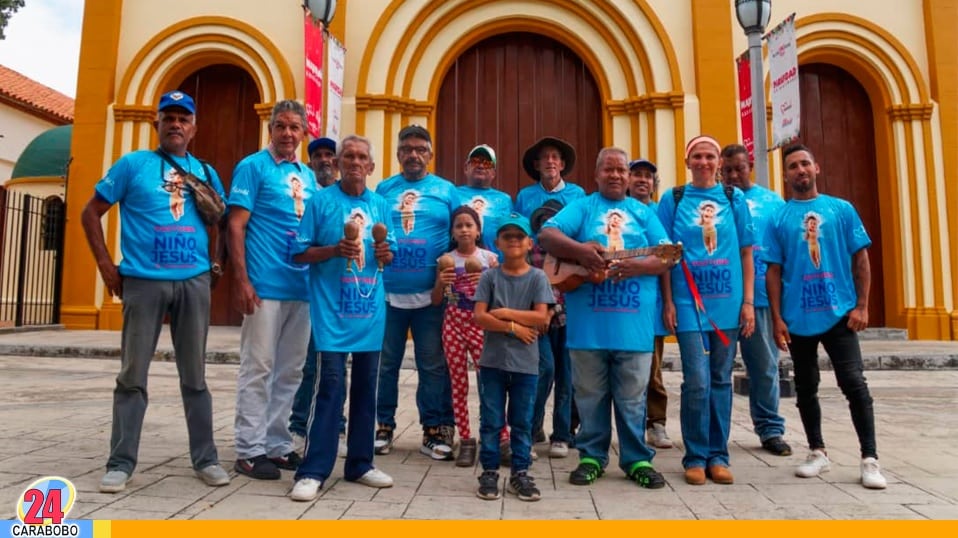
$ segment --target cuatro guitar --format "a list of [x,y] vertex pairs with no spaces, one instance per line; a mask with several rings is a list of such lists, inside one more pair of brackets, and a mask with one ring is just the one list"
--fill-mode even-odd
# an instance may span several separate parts
[[[563,292],[572,291],[587,281],[597,285],[607,279],[607,271],[591,272],[574,260],[559,258],[547,254],[544,261],[543,269],[553,287]],[[607,252],[601,254],[607,265],[616,260],[645,256],[656,256],[662,259],[664,263],[677,263],[681,258],[683,250],[681,243],[676,244],[665,244],[648,247]]]

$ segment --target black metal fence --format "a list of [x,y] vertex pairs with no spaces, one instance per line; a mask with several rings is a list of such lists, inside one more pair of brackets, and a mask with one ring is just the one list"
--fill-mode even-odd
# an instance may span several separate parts
[[61,197],[54,195],[44,198],[5,190],[0,186],[0,252],[2,259],[0,266],[0,325],[39,325],[59,323],[59,312],[63,263],[63,246],[65,222],[65,206]]

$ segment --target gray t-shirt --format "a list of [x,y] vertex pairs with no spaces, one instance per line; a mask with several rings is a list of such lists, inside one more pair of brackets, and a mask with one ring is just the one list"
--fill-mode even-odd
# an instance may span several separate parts
[[[499,308],[507,308],[519,310],[532,310],[535,304],[553,304],[555,300],[551,287],[543,270],[533,267],[523,275],[517,276],[504,274],[500,266],[486,271],[481,276],[475,295],[475,301],[486,303],[489,311]],[[537,343],[525,344],[519,339],[506,333],[486,331],[483,349],[479,363],[480,367],[489,367],[511,372],[527,374],[538,374],[538,366],[539,356]]]

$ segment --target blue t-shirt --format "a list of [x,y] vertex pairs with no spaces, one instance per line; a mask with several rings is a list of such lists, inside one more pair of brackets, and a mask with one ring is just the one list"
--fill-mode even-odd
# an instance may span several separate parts
[[544,204],[547,200],[555,199],[561,202],[565,206],[569,205],[571,202],[586,196],[584,189],[577,184],[566,181],[563,189],[556,192],[546,192],[539,181],[520,190],[516,197],[515,212],[529,218],[533,212]]
[[386,224],[394,232],[398,246],[398,251],[392,264],[385,270],[384,281],[387,292],[401,294],[421,293],[429,290],[434,286],[436,271],[436,260],[448,249],[450,241],[450,214],[461,204],[455,186],[447,180],[431,174],[419,180],[409,181],[401,175],[393,176],[378,185],[376,192],[385,198],[390,209],[390,221]]
[[782,317],[791,333],[804,336],[823,334],[856,306],[857,296],[852,270],[852,256],[858,251],[871,245],[871,241],[856,210],[848,201],[821,194],[815,199],[805,201],[791,200],[774,215],[766,230],[764,258],[766,262],[781,265],[783,286],[781,308]]
[[[569,349],[595,349],[652,352],[654,337],[653,322],[658,284],[658,276],[644,275],[617,282],[609,279],[597,285],[586,282],[578,288],[565,294],[567,310],[567,345]],[[654,213],[641,203],[631,198],[616,201],[610,200],[596,193],[572,202],[544,224],[543,228],[554,227],[570,238],[580,242],[595,241],[609,249],[622,250],[641,248],[669,243],[668,237]]]
[[[153,151],[143,150],[130,153],[121,157],[95,186],[96,195],[108,204],[120,203],[121,231],[120,251],[123,257],[118,270],[122,276],[155,280],[186,280],[210,270],[209,239],[205,225],[198,213],[191,190],[183,187],[183,182],[178,173]],[[205,167],[193,156],[169,156],[184,169],[205,181],[210,179],[215,190],[225,198],[222,184],[212,166]],[[207,179],[207,170],[212,177]]]
[[[754,244],[752,223],[742,190],[734,187],[731,205],[721,184],[703,190],[687,183],[684,188],[684,194],[677,209],[671,190],[660,198],[658,211],[661,222],[672,240],[683,244],[683,255],[701,295],[706,312],[720,329],[733,329],[738,327],[743,295],[743,278],[740,249]],[[671,287],[678,325],[677,332],[710,330],[707,319],[697,319],[698,314],[681,265],[677,265],[671,272]]]
[[[653,322],[653,330],[655,336],[668,336],[670,333],[665,327],[662,315],[662,311],[663,305],[662,300],[661,289],[657,281],[656,288],[656,304]],[[646,207],[655,214],[657,220],[658,218],[658,203],[650,199],[650,200]]]
[[480,217],[484,248],[494,252],[502,260],[502,253],[496,248],[495,241],[498,224],[502,218],[509,215],[513,210],[512,198],[507,193],[491,188],[478,188],[467,186],[459,186],[457,190],[461,203],[469,206],[476,210]]
[[765,230],[770,220],[785,204],[784,200],[775,192],[758,185],[752,185],[744,194],[749,209],[754,231],[753,257],[754,269],[754,306],[758,308],[765,308],[769,307],[765,275],[767,270],[767,266],[763,258],[763,254],[765,239]]
[[276,162],[270,152],[265,149],[248,156],[238,163],[234,170],[229,201],[229,206],[237,206],[250,211],[245,240],[247,274],[256,292],[262,299],[304,301],[308,270],[307,265],[295,263],[292,258],[297,252],[296,236],[309,199],[316,193],[316,181],[313,171],[303,164],[286,161]]
[[[309,265],[309,298],[312,330],[317,351],[342,352],[368,352],[381,350],[384,335],[386,306],[384,288],[375,255],[372,228],[375,223],[388,223],[389,211],[385,199],[368,189],[359,197],[345,194],[337,183],[319,192],[311,199],[300,225],[298,235],[298,254],[311,246],[327,246],[337,244],[343,237],[344,224],[351,220],[360,225],[360,238],[363,243],[362,258],[349,264],[353,272],[347,271],[345,258],[337,257]],[[387,242],[395,249],[395,239],[391,229],[387,235]]]

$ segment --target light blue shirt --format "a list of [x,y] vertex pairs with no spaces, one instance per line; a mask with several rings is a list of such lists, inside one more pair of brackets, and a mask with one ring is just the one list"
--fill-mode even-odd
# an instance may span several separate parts
[[400,175],[393,176],[378,185],[376,192],[385,198],[390,209],[390,216],[387,225],[394,232],[398,247],[394,262],[385,270],[384,281],[387,292],[399,294],[414,294],[431,290],[435,282],[437,259],[448,250],[450,239],[450,215],[461,203],[454,184],[430,173],[420,180],[410,181]]
[[757,185],[752,185],[744,194],[748,206],[754,229],[753,261],[754,267],[754,307],[759,308],[765,308],[769,306],[765,278],[767,267],[763,255],[765,239],[765,231],[770,220],[785,204],[784,200],[776,193],[764,187]]
[[502,260],[502,255],[495,245],[497,228],[501,219],[509,215],[513,210],[513,202],[509,194],[492,188],[478,188],[467,186],[458,186],[457,191],[462,204],[467,205],[476,210],[480,217],[484,248],[493,252]]
[[[97,197],[109,204],[120,203],[121,233],[120,250],[123,257],[118,269],[122,276],[155,280],[187,280],[210,270],[209,241],[206,226],[200,217],[191,191],[182,187],[183,183],[176,171],[153,151],[144,150],[130,153],[120,158],[94,187]],[[222,184],[212,166],[205,167],[193,156],[169,156],[184,169],[205,181],[210,179],[215,190],[225,198]],[[206,178],[207,170],[212,178]]]
[[[672,240],[683,244],[683,258],[690,269],[708,315],[720,329],[733,329],[738,327],[743,295],[743,276],[740,249],[754,244],[751,220],[742,190],[735,188],[731,205],[721,184],[703,190],[687,183],[682,199],[676,209],[673,194],[670,190],[660,198],[658,211],[661,222]],[[700,319],[681,265],[677,265],[671,272],[671,287],[678,325],[677,332],[688,332],[712,329],[704,317]]]
[[313,173],[305,164],[286,161],[276,162],[269,150],[265,149],[248,156],[238,163],[234,170],[229,201],[229,205],[244,208],[250,212],[245,237],[247,276],[261,299],[305,301],[304,292],[307,286],[308,265],[295,263],[292,258],[297,252],[296,236],[309,199],[316,193],[316,181]]
[[[372,228],[375,223],[388,223],[389,209],[384,198],[366,188],[361,196],[351,196],[342,191],[340,182],[318,192],[311,200],[300,225],[297,237],[299,254],[311,246],[327,246],[337,244],[343,236],[345,223],[351,220],[360,225],[360,238],[363,244],[363,257],[357,262],[350,263],[353,272],[347,271],[345,258],[337,257],[309,265],[309,295],[311,323],[317,351],[341,352],[368,352],[381,350],[384,335],[386,308],[384,288],[375,255]],[[394,251],[396,242],[393,232],[389,230],[386,240]]]
[[[578,288],[565,294],[567,310],[567,345],[569,349],[597,349],[648,352],[653,350],[654,337],[653,322],[658,284],[658,276],[644,275],[615,282],[610,279],[596,285],[586,282]],[[586,197],[572,202],[544,224],[543,229],[553,227],[572,239],[581,242],[593,241],[618,250],[633,249],[671,243],[655,214],[643,204],[631,198],[616,201],[610,200],[596,192]]]
[[542,187],[539,181],[520,190],[516,198],[515,211],[525,217],[530,218],[532,213],[541,206],[548,200],[555,199],[561,202],[565,206],[569,205],[572,201],[582,198],[586,196],[584,189],[578,185],[574,183],[565,182],[563,189],[553,192],[548,192]]
[[848,201],[825,195],[820,195],[810,200],[790,200],[774,216],[766,229],[764,258],[766,262],[782,265],[782,289],[781,314],[791,333],[803,336],[810,336],[825,333],[856,306],[857,296],[852,269],[852,257],[858,251],[871,245],[871,241],[856,210]]

